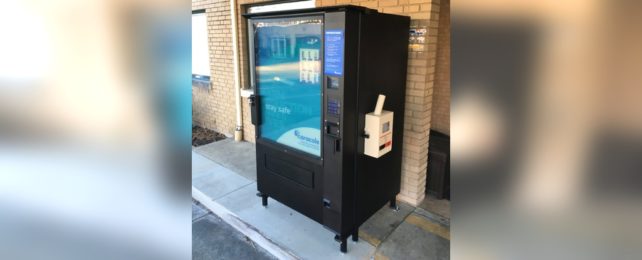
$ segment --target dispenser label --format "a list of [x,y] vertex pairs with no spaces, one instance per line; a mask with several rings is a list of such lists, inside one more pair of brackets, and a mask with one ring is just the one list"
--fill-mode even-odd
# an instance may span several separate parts
[[344,31],[339,29],[335,30],[325,30],[325,40],[324,71],[326,75],[337,76],[343,76],[344,44]]

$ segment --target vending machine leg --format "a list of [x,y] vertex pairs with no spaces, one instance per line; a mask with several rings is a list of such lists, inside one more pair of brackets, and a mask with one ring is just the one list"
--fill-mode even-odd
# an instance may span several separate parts
[[352,240],[355,242],[359,241],[358,240],[358,238],[359,234],[358,236],[359,230],[358,232],[358,227],[356,227],[353,231],[352,235],[350,236],[352,236]]
[[343,237],[339,235],[335,235],[334,239],[336,240],[334,241],[340,242],[340,251],[344,253],[348,252],[347,251],[347,236],[345,237]]
[[262,204],[265,208],[267,206],[268,196],[269,195],[260,192],[259,191],[256,195],[262,198]]
[[394,210],[395,211],[399,211],[399,208],[396,203],[396,198],[394,198],[390,200],[390,208]]

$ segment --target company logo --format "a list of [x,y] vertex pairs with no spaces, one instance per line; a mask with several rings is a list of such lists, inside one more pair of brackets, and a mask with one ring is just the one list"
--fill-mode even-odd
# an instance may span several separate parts
[[281,135],[277,140],[277,142],[314,155],[319,156],[320,154],[320,130],[315,128],[307,127],[298,127],[300,128],[291,129]]
[[296,130],[295,129],[294,134],[298,139],[309,143],[316,144],[316,145],[320,144],[320,141],[315,137],[310,137],[302,135],[299,131],[300,130]]

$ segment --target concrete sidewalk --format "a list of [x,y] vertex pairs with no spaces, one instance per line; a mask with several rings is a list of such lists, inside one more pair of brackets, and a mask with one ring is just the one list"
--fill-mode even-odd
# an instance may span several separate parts
[[334,234],[318,223],[276,201],[270,199],[266,208],[261,205],[261,199],[255,195],[257,191],[256,185],[255,154],[253,144],[244,142],[237,143],[228,139],[192,149],[192,181],[194,189],[206,195],[207,199],[227,209],[248,225],[253,227],[277,246],[285,249],[298,257],[307,259],[449,259],[449,221],[443,212],[447,212],[440,201],[433,201],[426,204],[439,210],[416,208],[399,202],[400,210],[396,212],[385,206],[360,227],[360,242],[352,242],[349,238],[348,253],[342,254],[339,250],[339,244],[333,240]]

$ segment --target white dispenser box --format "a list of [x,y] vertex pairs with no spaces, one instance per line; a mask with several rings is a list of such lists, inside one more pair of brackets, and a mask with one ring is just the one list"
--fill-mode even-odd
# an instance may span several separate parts
[[385,95],[379,95],[376,106],[375,111],[367,114],[365,120],[365,131],[364,153],[369,156],[376,158],[379,158],[392,150],[393,122],[393,118],[394,112],[383,110],[383,106],[385,99]]

